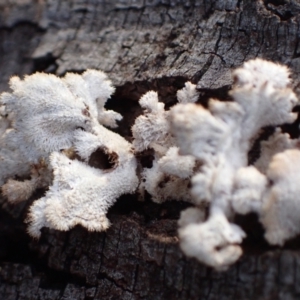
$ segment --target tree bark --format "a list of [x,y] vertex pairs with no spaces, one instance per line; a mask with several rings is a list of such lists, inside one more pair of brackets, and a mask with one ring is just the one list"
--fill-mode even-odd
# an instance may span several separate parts
[[[62,75],[68,71],[81,72],[89,68],[101,69],[107,73],[118,89],[107,106],[121,113],[124,117],[117,132],[130,140],[131,134],[130,128],[136,117],[141,111],[137,102],[141,95],[150,89],[158,91],[160,99],[169,107],[176,102],[175,93],[188,80],[196,83],[201,93],[201,102],[205,104],[208,98],[215,97],[226,100],[231,83],[230,70],[255,57],[261,57],[286,64],[292,69],[295,89],[299,96],[300,70],[300,3],[296,0],[214,0],[113,0],[76,0],[70,1],[48,0],[0,0],[0,92],[8,89],[7,83],[10,76],[29,74],[40,71]],[[11,206],[1,199],[0,220],[0,299],[36,300],[59,299],[219,299],[300,299],[300,239],[295,239],[281,248],[271,247],[263,240],[263,231],[255,215],[237,216],[237,221],[249,235],[243,243],[244,256],[227,271],[219,273],[182,254],[178,246],[177,221],[180,212],[188,204],[172,201],[159,205],[152,203],[150,197],[143,202],[138,201],[136,195],[122,196],[108,214],[113,226],[105,233],[90,233],[79,226],[65,233],[44,228],[40,241],[34,241],[27,235],[24,221],[30,203],[44,192],[39,190],[29,202]],[[282,127],[294,137],[299,137],[298,120],[291,126]],[[256,145],[250,154],[254,157],[257,153]]]

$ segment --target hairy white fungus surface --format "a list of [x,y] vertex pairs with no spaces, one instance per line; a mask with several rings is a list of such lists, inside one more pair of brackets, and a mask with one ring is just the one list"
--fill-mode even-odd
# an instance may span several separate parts
[[[153,166],[150,168],[144,168],[141,175],[142,179],[139,188],[141,195],[146,190],[152,197],[153,201],[160,203],[167,200],[173,200],[192,201],[191,195],[189,190],[190,180],[196,166],[196,161],[194,157],[187,155],[183,156],[178,154],[178,147],[176,147],[174,138],[170,131],[170,111],[165,111],[163,102],[159,102],[158,95],[155,91],[150,91],[140,98],[139,102],[145,113],[137,118],[132,128],[133,138],[134,136],[133,145],[136,152],[140,152],[150,148],[154,150],[154,155]],[[198,97],[197,87],[188,81],[184,88],[176,93],[179,103],[188,103],[197,101]]]
[[265,237],[270,244],[279,245],[283,245],[285,241],[295,236],[300,233],[300,201],[299,196],[300,192],[300,188],[299,184],[300,180],[300,174],[299,170],[300,166],[300,151],[296,149],[291,149],[275,155],[272,160],[267,171],[267,177],[270,182],[270,186],[266,191],[263,198],[263,203],[260,214],[260,219],[266,230]]
[[261,172],[265,174],[266,171],[268,167],[273,156],[278,153],[282,152],[288,149],[291,149],[296,148],[300,146],[299,140],[297,139],[291,139],[288,133],[282,133],[281,129],[277,128],[274,133],[268,140],[264,141],[261,142],[260,149],[260,154],[259,158],[255,161],[255,167]]
[[134,138],[133,143],[134,149],[137,151],[142,151],[146,149],[151,147],[155,147],[156,143],[159,147],[165,148],[172,143],[170,140],[170,131],[168,119],[168,113],[164,109],[164,103],[159,102],[157,92],[151,91],[145,94],[139,101],[140,104],[144,111],[144,114],[140,116],[136,119],[134,124],[132,128],[132,133]]
[[[192,193],[195,203],[199,205],[204,202],[209,203],[209,214],[207,220],[196,224],[192,219],[188,225],[185,219],[184,226],[180,225],[179,230],[180,244],[182,249],[187,255],[195,257],[199,260],[217,269],[225,269],[240,257],[242,250],[239,245],[246,234],[236,225],[229,223],[235,211],[242,213],[254,211],[260,214],[262,223],[267,227],[266,238],[273,243],[281,244],[284,238],[272,237],[274,229],[270,224],[270,213],[266,212],[267,203],[275,209],[272,218],[281,217],[277,206],[269,199],[276,199],[268,195],[277,192],[279,183],[272,187],[268,187],[268,180],[274,180],[273,171],[275,162],[280,161],[276,155],[271,163],[267,178],[254,167],[247,167],[248,163],[247,156],[253,141],[262,127],[269,125],[277,125],[293,122],[296,118],[296,114],[292,112],[292,108],[297,104],[297,99],[293,91],[287,86],[290,82],[288,68],[269,62],[257,59],[248,62],[233,72],[233,76],[235,83],[231,92],[234,102],[223,102],[213,99],[209,101],[208,110],[195,104],[179,104],[171,110],[171,128],[181,154],[193,156],[203,163],[198,172],[192,179]],[[279,173],[285,178],[282,182],[286,184],[285,190],[289,196],[294,194],[294,186],[288,183],[291,177],[286,177],[283,166]],[[292,236],[293,229],[284,230],[288,226],[282,226],[285,235]],[[280,140],[286,140],[287,136],[281,136]],[[283,188],[283,183],[279,186]],[[287,170],[292,171],[286,166]]]
[[[12,125],[2,135],[0,141],[0,159],[4,162],[0,169],[0,185],[10,178],[16,175],[20,176],[29,175],[32,164],[36,164],[42,159],[48,159],[50,152],[58,151],[72,147],[74,142],[74,132],[79,128],[91,133],[94,126],[98,123],[97,119],[104,119],[98,116],[108,114],[105,124],[115,125],[115,120],[119,120],[121,116],[115,112],[112,114],[103,108],[105,102],[114,90],[111,83],[103,72],[94,70],[88,70],[81,75],[69,73],[63,78],[59,78],[51,74],[36,73],[30,76],[25,76],[24,81],[17,77],[12,77],[10,83],[11,93],[3,93],[0,97],[0,101],[5,114]],[[99,87],[103,90],[96,92]]]
[[[138,184],[138,179],[136,175],[136,162],[131,146],[125,139],[102,126],[117,127],[116,121],[122,118],[120,114],[113,111],[107,111],[104,107],[107,100],[114,91],[114,87],[103,72],[94,70],[88,70],[81,75],[68,73],[62,79],[53,75],[38,73],[26,77],[22,80],[14,76],[10,81],[11,93],[3,93],[0,98],[1,103],[0,138],[0,183],[3,195],[12,203],[27,200],[37,188],[50,187],[45,196],[33,203],[28,218],[30,234],[35,237],[39,237],[41,228],[45,226],[61,230],[67,230],[75,225],[80,224],[90,230],[104,230],[110,225],[105,215],[108,209],[121,194],[134,192]],[[112,166],[111,168],[95,168],[89,165],[93,155],[98,150]],[[83,161],[72,160],[64,154],[72,156],[72,152]],[[16,175],[20,178],[24,177],[25,180],[15,180]]]
[[[248,153],[260,130],[266,126],[275,126],[293,122],[298,114],[291,112],[298,100],[290,87],[289,70],[284,66],[255,58],[233,72],[234,85],[230,94],[234,101],[225,102],[210,98],[207,109],[195,104],[199,96],[196,86],[189,82],[177,94],[178,103],[169,110],[165,109],[156,92],[151,91],[142,96],[139,102],[144,111],[136,120],[132,128],[133,140],[132,144],[103,126],[115,128],[122,115],[104,108],[106,102],[115,89],[102,71],[88,70],[81,75],[68,73],[62,78],[46,74],[39,73],[23,78],[13,77],[10,81],[11,93],[3,93],[0,97],[0,184],[4,196],[13,204],[28,199],[37,188],[49,188],[44,196],[32,204],[27,220],[29,233],[34,237],[40,237],[42,226],[66,231],[79,223],[91,231],[108,229],[107,211],[120,195],[134,192],[139,185],[140,192],[147,191],[155,202],[160,203],[167,200],[180,200],[192,202],[195,206],[182,212],[178,222],[180,245],[185,254],[219,270],[225,270],[242,255],[241,243],[246,234],[240,227],[232,222],[235,213],[244,214],[255,211],[266,230],[265,237],[270,244],[279,245],[300,233],[300,159],[299,140],[293,140],[279,129],[266,141],[261,142],[261,154],[253,166],[248,166]],[[135,154],[140,154],[150,148],[154,155],[151,167],[138,167]],[[140,181],[135,173],[139,169]]]
[[131,151],[131,146],[123,138],[101,126],[94,128],[98,135],[94,135],[80,131],[77,133],[75,146],[79,154],[82,154],[84,159],[88,160],[90,155],[98,148],[105,147],[108,155],[112,154],[116,155],[113,168],[109,170],[103,170],[94,168],[89,166],[85,163],[77,160],[71,160],[64,155],[58,152],[53,152],[50,158],[51,166],[54,171],[54,179],[52,184],[44,197],[34,202],[31,207],[28,222],[30,223],[28,231],[33,237],[39,237],[41,228],[45,226],[60,230],[67,230],[79,224],[91,231],[99,231],[106,230],[110,224],[106,216],[107,210],[116,200],[122,194],[134,192],[138,184],[138,179],[136,175],[136,161]]
[[182,212],[179,224],[179,235],[181,248],[187,256],[194,257],[210,266],[211,266],[218,270],[226,270],[228,266],[236,261],[241,256],[242,252],[241,248],[236,244],[240,243],[245,236],[245,233],[236,225],[232,223],[229,223],[223,213],[215,213],[205,222],[201,222],[202,216],[201,210],[198,210],[200,215],[197,220],[194,212],[186,214]]

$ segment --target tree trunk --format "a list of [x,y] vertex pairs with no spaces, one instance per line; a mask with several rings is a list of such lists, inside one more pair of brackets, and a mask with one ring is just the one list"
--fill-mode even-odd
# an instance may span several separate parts
[[[292,69],[295,89],[299,88],[300,74],[300,3],[296,0],[214,0],[116,0],[112,1],[96,0],[74,0],[70,1],[48,0],[0,0],[0,92],[8,89],[7,83],[10,76],[28,74],[38,71],[50,72],[62,76],[66,71],[81,72],[89,68],[101,69],[107,73],[118,89],[107,106],[121,113],[125,117],[117,131],[128,139],[131,135],[130,128],[140,110],[137,99],[148,90],[157,90],[160,98],[169,107],[176,102],[175,93],[188,80],[198,84],[203,104],[210,96],[227,100],[231,81],[231,69],[254,57],[261,57],[286,64]],[[90,233],[79,226],[67,232],[44,229],[40,241],[33,240],[27,235],[24,221],[30,203],[10,206],[1,198],[0,221],[0,299],[36,300],[59,299],[218,299],[300,299],[300,239],[295,239],[281,248],[269,247],[263,238],[263,231],[255,215],[237,216],[237,221],[249,235],[243,243],[244,256],[227,271],[219,273],[182,254],[178,246],[177,221],[180,211],[189,204],[173,201],[160,205],[151,202],[150,197],[143,202],[138,201],[135,195],[120,197],[108,214],[113,226],[105,233]],[[298,134],[298,120],[294,125],[283,127],[295,138]],[[41,190],[29,202],[41,196]],[[255,156],[255,148],[251,155]]]

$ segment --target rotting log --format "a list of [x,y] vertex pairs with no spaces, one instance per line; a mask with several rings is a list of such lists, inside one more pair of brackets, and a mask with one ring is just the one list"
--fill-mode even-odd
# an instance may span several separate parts
[[[231,69],[254,57],[261,57],[286,64],[292,69],[295,89],[299,97],[300,69],[300,5],[298,1],[272,0],[259,1],[249,0],[189,0],[126,0],[112,1],[90,0],[65,1],[53,0],[0,0],[0,92],[8,89],[7,83],[10,76],[28,74],[39,71],[62,75],[68,71],[81,72],[89,68],[101,69],[106,72],[117,87],[116,93],[107,105],[125,116],[117,131],[130,140],[130,127],[141,111],[137,102],[140,96],[150,89],[158,91],[160,99],[169,107],[176,102],[175,93],[188,80],[198,84],[203,105],[211,96],[227,100],[231,81]],[[243,244],[244,256],[226,272],[219,273],[183,255],[178,246],[176,224],[180,211],[188,204],[171,201],[162,205],[153,204],[148,196],[145,202],[138,201],[135,195],[121,197],[108,214],[112,227],[106,233],[89,233],[79,226],[68,232],[61,232],[45,229],[39,242],[32,240],[27,234],[24,222],[29,204],[8,205],[1,198],[0,221],[0,299],[34,300],[59,299],[243,299],[300,299],[300,247],[299,238],[287,243],[283,248],[269,247],[264,240],[262,228],[254,215],[238,216],[237,221],[246,231],[248,235]],[[282,127],[294,137],[299,135],[297,123]],[[250,161],[260,150],[256,143],[250,154]],[[261,137],[266,138],[272,129],[268,128]],[[40,196],[43,191],[38,191],[29,202]]]

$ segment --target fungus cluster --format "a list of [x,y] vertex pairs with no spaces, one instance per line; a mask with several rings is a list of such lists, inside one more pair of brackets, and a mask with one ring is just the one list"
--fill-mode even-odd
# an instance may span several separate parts
[[[0,174],[0,182],[2,186],[2,192],[7,198],[9,202],[17,202],[27,200],[37,188],[42,187],[48,188],[44,197],[34,202],[30,209],[27,221],[29,225],[28,231],[34,237],[40,237],[40,229],[44,226],[60,230],[68,230],[78,223],[90,230],[106,230],[110,224],[106,216],[107,210],[121,194],[134,192],[138,184],[138,179],[136,175],[136,160],[133,154],[132,147],[124,138],[103,126],[116,127],[116,121],[123,117],[114,111],[105,110],[104,106],[107,100],[114,91],[111,83],[103,72],[92,70],[88,70],[81,75],[68,73],[62,79],[52,75],[38,73],[26,77],[22,80],[14,76],[10,81],[11,93],[3,93],[0,98],[2,106],[2,117],[5,122],[2,128],[0,156],[1,163]],[[111,162],[111,168],[89,166],[90,162],[96,152],[102,153]]]
[[154,157],[151,168],[143,168],[141,175],[141,181],[139,187],[139,191],[142,196],[146,190],[151,196],[154,202],[161,203],[167,200],[178,200],[192,202],[192,198],[189,191],[190,179],[197,165],[197,161],[193,156],[187,155],[179,155],[179,149],[176,145],[176,141],[171,131],[171,118],[170,120],[171,111],[180,103],[195,103],[199,97],[195,86],[187,82],[184,88],[177,93],[178,104],[174,105],[168,112],[164,108],[164,103],[159,102],[157,93],[153,91],[148,92],[141,98],[139,102],[144,111],[144,113],[136,119],[132,129],[133,139],[133,146],[137,154],[138,153],[150,148],[154,153]]
[[[261,128],[271,125],[276,126],[295,121],[297,115],[291,111],[297,103],[297,98],[289,86],[289,73],[287,68],[261,59],[257,59],[248,62],[233,72],[234,84],[230,93],[234,101],[225,103],[211,98],[207,109],[195,104],[178,105],[172,112],[171,117],[172,130],[181,153],[185,155],[191,155],[203,163],[201,168],[192,178],[192,193],[196,206],[182,213],[179,223],[179,233],[181,249],[189,256],[195,257],[199,260],[217,269],[225,269],[242,255],[242,250],[239,245],[245,236],[243,230],[232,222],[235,213],[245,214],[251,212],[257,212],[266,232],[265,236],[270,244],[282,245],[284,241],[300,233],[300,224],[298,220],[300,205],[300,187],[297,183],[300,173],[298,168],[300,151],[292,148],[297,147],[297,142],[290,139],[288,134],[284,134],[278,129],[270,139],[262,145],[261,158],[257,163],[257,167],[248,165],[248,153]],[[209,209],[206,217],[201,210],[201,203],[207,203]]]
[[[78,223],[90,230],[102,231],[109,227],[106,211],[120,195],[137,191],[141,193],[148,192],[154,201],[160,203],[167,200],[187,201],[195,205],[182,212],[178,223],[180,246],[185,254],[219,270],[224,270],[241,256],[242,250],[240,244],[247,234],[233,222],[235,214],[257,213],[266,231],[265,236],[269,244],[282,245],[288,239],[300,233],[300,159],[299,142],[280,130],[278,126],[295,121],[297,115],[291,111],[298,101],[290,86],[289,72],[286,67],[259,59],[248,61],[233,72],[234,85],[230,93],[233,101],[225,102],[210,98],[207,109],[195,103],[199,97],[196,86],[187,81],[183,89],[177,92],[178,103],[166,111],[155,91],[148,92],[138,101],[145,112],[136,119],[132,129],[133,139],[132,144],[106,127],[115,127],[122,116],[114,111],[106,110],[104,106],[114,89],[104,73],[94,70],[88,70],[81,75],[68,73],[62,78],[40,73],[23,78],[13,77],[10,81],[11,92],[0,95],[0,183],[3,195],[12,203],[27,200],[37,188],[46,188],[45,195],[34,202],[30,208],[27,220],[29,233],[34,237],[40,237],[42,226],[66,231]],[[261,144],[261,155],[254,165],[248,164],[248,154],[261,129],[266,126],[278,127],[270,138]],[[151,148],[154,156],[151,167],[138,167],[139,153]],[[139,168],[139,177],[135,174]]]

